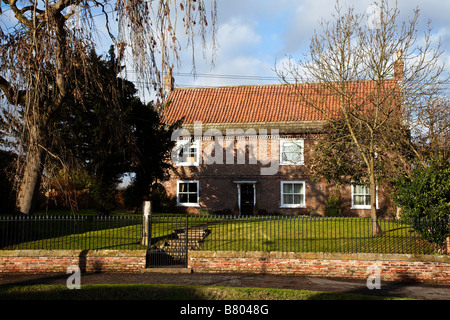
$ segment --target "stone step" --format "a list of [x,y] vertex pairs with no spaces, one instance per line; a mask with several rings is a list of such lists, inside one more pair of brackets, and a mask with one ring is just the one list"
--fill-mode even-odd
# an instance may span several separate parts
[[203,237],[208,234],[207,233],[207,232],[203,230],[189,230],[187,234],[184,230],[182,231],[174,231],[174,232],[177,236],[178,237],[186,237],[186,233],[188,236],[189,237],[194,237],[196,238]]
[[193,237],[194,236],[187,236],[187,237],[184,235],[180,235],[182,236],[179,236],[175,239],[170,239],[173,240],[179,240],[186,241],[186,239],[189,241],[201,241],[206,237],[201,236],[197,236]]
[[164,248],[176,248],[185,249],[186,247],[186,245],[188,249],[195,249],[200,248],[201,244],[197,241],[188,241],[187,245],[186,242],[184,241],[177,241],[171,240],[166,242]]

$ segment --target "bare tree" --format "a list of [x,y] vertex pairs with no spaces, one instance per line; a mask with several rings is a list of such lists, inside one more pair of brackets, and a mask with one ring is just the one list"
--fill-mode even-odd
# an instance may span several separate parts
[[[407,22],[399,22],[399,10],[396,6],[391,7],[387,0],[373,3],[376,15],[369,21],[365,14],[356,14],[354,8],[343,9],[337,0],[336,9],[332,21],[321,21],[322,30],[311,38],[310,51],[303,60],[296,62],[291,59],[283,68],[277,70],[280,78],[291,86],[301,102],[315,110],[324,117],[329,134],[325,135],[321,145],[325,148],[334,148],[350,154],[341,165],[347,166],[347,170],[333,171],[333,180],[356,177],[369,186],[371,195],[370,201],[374,235],[381,233],[377,220],[376,189],[385,173],[382,169],[384,160],[400,158],[406,164],[407,160],[403,153],[404,146],[412,147],[409,132],[411,122],[427,106],[432,98],[441,95],[447,79],[442,80],[444,68],[439,59],[442,53],[439,44],[433,47],[430,27],[420,39],[417,32],[419,20],[419,9],[414,10],[412,18]],[[319,171],[328,166],[336,166],[337,162],[331,161],[321,167]],[[355,163],[361,163],[357,176],[355,172]],[[351,174],[348,169],[350,164],[344,162],[353,161]],[[334,141],[325,141],[331,137]],[[330,156],[337,153],[328,152]],[[294,78],[294,82],[287,80]]]
[[414,117],[414,121],[411,125],[412,142],[420,156],[420,159],[424,166],[427,160],[434,157],[440,160],[442,163],[450,161],[450,102],[448,96],[437,96],[429,101]]
[[[216,17],[216,0],[212,0],[207,4],[202,0],[159,0],[153,1],[135,0],[100,1],[90,0],[0,0],[0,17],[5,17],[0,23],[0,89],[18,120],[16,124],[20,135],[15,137],[19,154],[18,195],[17,203],[19,212],[31,215],[47,157],[56,157],[49,151],[50,147],[58,144],[57,135],[53,135],[56,110],[67,107],[67,98],[82,100],[83,94],[73,80],[84,76],[94,80],[100,78],[88,68],[89,53],[95,49],[98,18],[103,18],[107,32],[118,49],[119,58],[127,56],[140,81],[157,91],[162,92],[162,71],[166,66],[170,66],[179,61],[180,42],[177,38],[177,26],[181,23],[189,44],[193,49],[196,37],[199,33],[205,48],[207,42],[206,37],[210,30],[214,44]],[[117,22],[118,32],[112,31]]]

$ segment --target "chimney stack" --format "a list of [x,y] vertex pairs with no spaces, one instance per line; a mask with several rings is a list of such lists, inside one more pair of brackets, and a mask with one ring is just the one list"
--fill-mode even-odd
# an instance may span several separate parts
[[166,71],[166,75],[164,77],[164,88],[165,94],[168,94],[174,90],[174,79],[172,75],[172,67],[167,67]]
[[404,79],[404,63],[402,57],[402,50],[398,48],[396,56],[396,60],[394,64],[394,76],[396,81],[403,81]]

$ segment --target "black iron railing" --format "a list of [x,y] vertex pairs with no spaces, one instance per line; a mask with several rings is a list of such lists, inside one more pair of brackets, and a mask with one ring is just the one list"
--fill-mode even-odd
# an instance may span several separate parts
[[288,216],[264,216],[250,217],[183,215],[154,215],[147,220],[141,216],[115,217],[70,216],[66,217],[55,216],[38,217],[0,217],[0,250],[29,249],[69,249],[92,250],[119,249],[148,249],[156,256],[161,255],[186,259],[186,250],[314,252],[420,254],[445,254],[447,249],[446,240],[450,235],[448,220],[376,220],[378,232],[374,232],[374,221],[366,218],[335,218]]
[[[187,216],[190,235],[188,248],[196,250],[227,251],[268,251],[291,252],[364,253],[432,254],[446,252],[446,238],[450,236],[449,229],[449,221],[445,220],[379,220],[375,222],[366,218],[335,218],[288,216],[269,216],[236,218],[225,216]],[[166,221],[174,222],[171,217],[158,217],[152,224],[153,236],[157,234],[164,239],[159,241],[159,247],[170,247],[172,242],[171,238],[178,238],[175,231],[167,238]],[[184,222],[180,220],[180,227]]]
[[144,249],[147,247],[141,244],[143,225],[143,218],[139,216],[126,217],[122,216],[112,217],[90,216],[16,216],[12,217],[0,217],[0,249],[7,250],[24,250],[28,249],[33,250],[54,250],[58,249],[65,250],[91,250],[124,249],[134,250],[137,249]]

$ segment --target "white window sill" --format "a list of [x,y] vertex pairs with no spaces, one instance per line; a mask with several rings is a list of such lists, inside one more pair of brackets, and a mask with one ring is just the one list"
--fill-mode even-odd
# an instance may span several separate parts
[[177,163],[176,166],[199,166],[199,163]]
[[[349,208],[351,209],[358,210],[356,209],[362,210],[360,209],[365,210],[370,210],[371,208],[371,206],[353,206]],[[378,207],[375,209],[379,209]]]
[[306,205],[282,205],[280,206],[278,207],[280,208],[306,208]]
[[290,163],[283,162],[279,163],[279,165],[286,166],[301,166],[306,164],[304,162],[294,163]]
[[189,203],[178,203],[177,206],[182,207],[200,207],[200,205],[199,204]]

